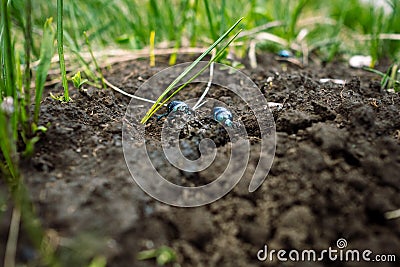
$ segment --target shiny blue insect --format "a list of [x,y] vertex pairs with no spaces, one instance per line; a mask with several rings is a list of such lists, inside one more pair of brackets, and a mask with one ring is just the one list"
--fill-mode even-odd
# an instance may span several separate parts
[[172,112],[180,111],[184,112],[189,115],[193,113],[193,111],[186,103],[182,101],[174,100],[175,101],[171,101],[167,106],[167,112],[159,116],[158,115],[158,120],[169,115]]
[[225,124],[226,126],[231,127],[233,126],[233,117],[231,112],[225,108],[223,107],[215,107],[213,110],[213,119],[217,121]]
[[282,57],[287,58],[292,57],[292,53],[290,51],[286,50],[280,50],[278,53],[279,56]]

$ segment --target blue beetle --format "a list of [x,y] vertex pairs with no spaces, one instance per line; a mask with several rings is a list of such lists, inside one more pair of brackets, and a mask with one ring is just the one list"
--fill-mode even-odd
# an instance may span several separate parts
[[225,124],[226,126],[231,127],[233,126],[233,117],[231,112],[225,108],[223,107],[214,107],[213,112],[213,119],[217,121]]
[[293,56],[293,55],[290,51],[286,50],[280,50],[278,53],[279,56],[284,58],[288,58]]
[[167,106],[167,112],[159,116],[158,115],[158,120],[159,120],[164,117],[169,115],[172,112],[180,111],[184,112],[189,115],[193,113],[193,111],[185,102],[177,100],[173,100],[175,101],[171,101]]

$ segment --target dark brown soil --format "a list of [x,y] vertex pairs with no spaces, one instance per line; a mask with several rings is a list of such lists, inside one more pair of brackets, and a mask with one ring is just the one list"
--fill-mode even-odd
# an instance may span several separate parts
[[[252,157],[244,178],[228,195],[209,205],[197,208],[176,208],[157,202],[143,192],[132,179],[124,159],[121,135],[123,118],[130,98],[110,90],[100,90],[89,87],[83,92],[72,89],[72,103],[63,104],[45,96],[41,110],[41,124],[50,123],[48,131],[37,144],[34,157],[23,166],[24,177],[43,225],[58,237],[60,255],[68,261],[70,266],[82,266],[93,255],[100,254],[108,256],[108,266],[156,266],[155,260],[137,261],[136,256],[139,251],[164,245],[174,248],[181,266],[366,266],[365,262],[332,262],[327,259],[321,262],[259,262],[256,253],[266,245],[271,249],[299,250],[336,248],[338,238],[345,238],[350,249],[370,249],[374,254],[396,254],[397,263],[371,263],[367,266],[400,266],[400,218],[388,220],[384,213],[400,208],[400,95],[380,90],[379,77],[361,70],[351,69],[341,62],[301,69],[296,66],[276,61],[272,55],[265,55],[259,58],[260,66],[254,70],[248,68],[243,71],[257,83],[268,101],[284,103],[283,109],[273,112],[276,124],[277,144],[273,165],[267,179],[257,191],[250,194],[247,188],[257,161]],[[108,81],[133,94],[144,81],[167,66],[165,58],[158,58],[157,67],[149,68],[147,60],[113,65],[105,74]],[[220,90],[210,94],[240,113],[251,138],[251,146],[258,147],[258,128],[252,116],[235,99]],[[174,170],[169,166],[163,169],[176,184],[193,185],[211,181],[207,172],[195,175]],[[157,138],[149,136],[155,143],[147,147],[155,160],[164,158],[157,146]],[[179,99],[197,97],[203,91],[200,87],[180,92]],[[345,85],[318,82],[322,77],[347,80]],[[210,137],[216,140],[220,137],[219,128],[210,120]],[[187,142],[188,156],[198,157],[194,142]],[[156,120],[151,120],[147,129],[156,136],[159,126]],[[229,142],[222,138],[218,144],[223,147]],[[187,56],[181,56],[181,62],[189,61]],[[60,84],[50,91],[61,91]],[[19,249],[20,261],[24,257]]]

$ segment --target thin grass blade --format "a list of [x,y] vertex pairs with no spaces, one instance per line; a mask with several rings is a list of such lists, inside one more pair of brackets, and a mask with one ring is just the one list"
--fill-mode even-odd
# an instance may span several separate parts
[[34,123],[37,124],[38,122],[40,110],[40,104],[42,97],[44,86],[51,63],[51,59],[54,53],[54,48],[55,30],[52,24],[52,17],[46,20],[43,31],[43,36],[41,45],[40,50],[40,55],[39,64],[37,68],[36,79],[35,83],[36,87],[35,103],[34,116]]
[[217,40],[201,55],[186,69],[171,83],[163,93],[157,100],[156,102],[150,109],[146,114],[144,118],[141,121],[141,123],[145,123],[150,118],[152,114],[161,107],[160,103],[171,90],[178,84],[180,80],[188,74],[206,55],[210,53],[212,49],[213,49],[224,40],[242,20],[244,18],[241,18]]
[[210,29],[211,36],[213,40],[217,39],[217,35],[214,28],[214,25],[211,12],[209,5],[209,4],[208,0],[204,0],[205,10],[206,8],[206,13],[209,25],[209,29]]
[[66,75],[66,71],[64,55],[63,44],[63,0],[57,0],[57,41],[58,47],[59,61],[62,78],[62,83],[64,90],[64,96],[63,98],[65,102],[71,101],[70,100],[69,96],[68,81]]
[[160,104],[150,113],[150,117],[154,115],[157,110],[161,108],[163,106],[173,97],[181,90],[185,87],[200,75],[214,62],[218,61],[224,54],[225,49],[234,41],[241,31],[240,29],[224,46],[223,48],[219,50],[215,56],[199,71],[186,82],[183,84],[177,89],[168,97]]
[[12,56],[13,54],[11,40],[11,29],[9,13],[8,6],[8,0],[1,0],[1,4],[2,4],[1,8],[2,30],[2,39],[3,45],[2,49],[4,49],[3,58],[4,67],[3,73],[5,74],[3,78],[5,79],[4,94],[6,96],[11,96],[15,97],[16,92],[15,87],[15,77]]

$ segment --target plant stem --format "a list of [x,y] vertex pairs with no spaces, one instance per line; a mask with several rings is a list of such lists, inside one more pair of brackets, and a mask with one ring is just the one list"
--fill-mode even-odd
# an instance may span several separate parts
[[155,57],[154,53],[155,43],[155,31],[153,31],[155,30],[151,31],[150,36],[150,67],[154,67],[155,65]]
[[6,242],[6,247],[4,259],[4,267],[15,267],[16,250],[17,248],[18,237],[20,225],[21,213],[20,209],[16,206],[13,210],[12,215],[7,243]]
[[62,82],[64,90],[64,101],[69,103],[70,99],[69,94],[68,83],[66,75],[66,70],[64,57],[63,46],[63,0],[57,0],[57,36],[58,50],[60,67],[62,78]]
[[396,89],[397,76],[398,70],[398,66],[397,64],[393,64],[391,70],[389,82],[389,84],[388,88],[392,88],[396,90],[394,91],[398,91]]

